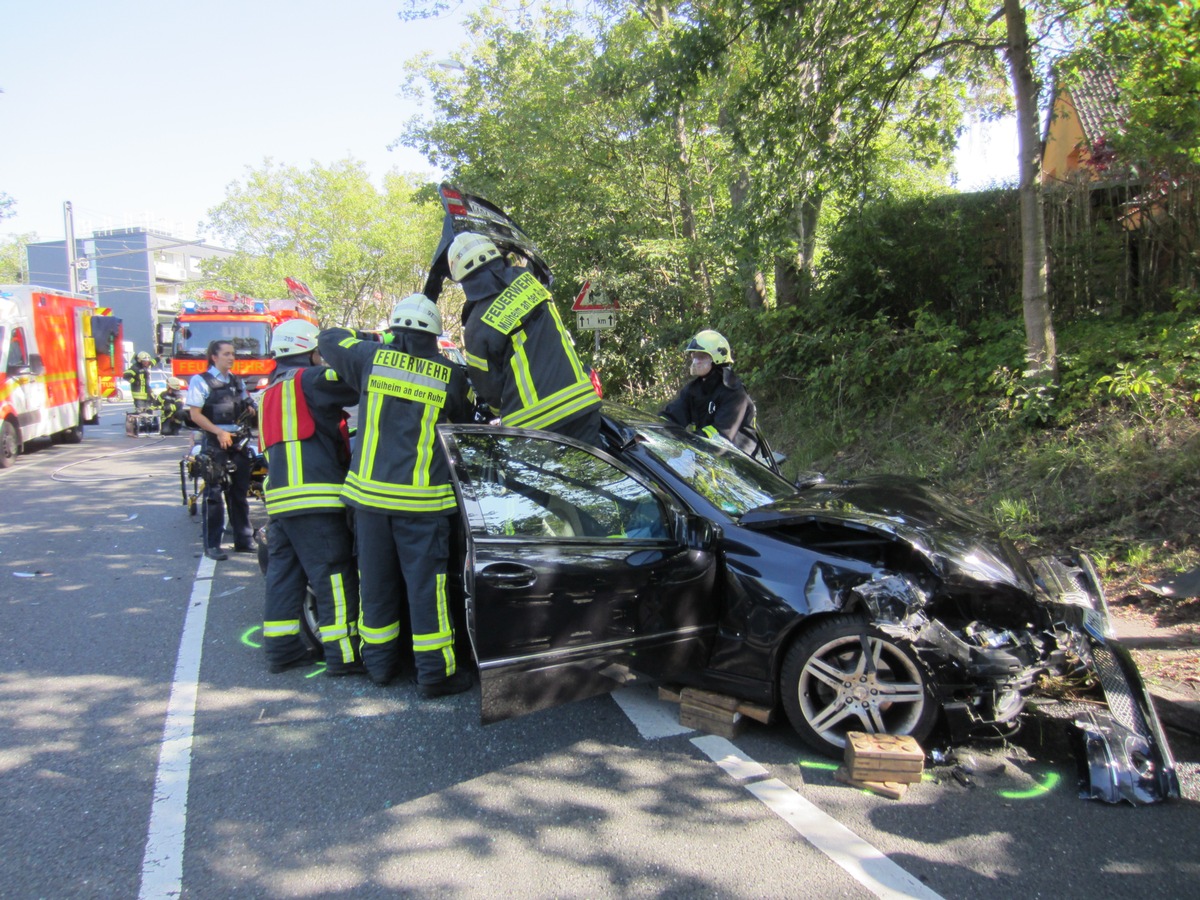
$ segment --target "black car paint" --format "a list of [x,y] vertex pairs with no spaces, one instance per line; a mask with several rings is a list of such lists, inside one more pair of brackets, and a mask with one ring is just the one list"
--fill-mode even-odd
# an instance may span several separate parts
[[[850,612],[912,648],[928,676],[953,737],[1004,732],[1020,710],[1022,698],[1038,675],[1067,666],[1064,644],[1088,663],[1110,643],[1094,624],[1105,615],[1098,582],[1085,559],[1034,568],[980,519],[937,490],[914,479],[878,478],[798,489],[760,469],[754,475],[769,501],[751,510],[703,494],[648,448],[656,433],[696,441],[657,419],[607,404],[602,451],[560,437],[508,429],[489,429],[516,441],[536,438],[585,449],[646,487],[662,504],[678,532],[650,541],[516,538],[469,534],[463,568],[467,618],[481,673],[485,722],[604,692],[643,675],[711,689],[762,705],[777,707],[782,659],[798,635],[826,616]],[[1090,796],[1139,802],[1179,795],[1172,759],[1135,667],[1118,652],[1105,688],[1111,702],[1136,710],[1079,726],[1088,747],[1082,754],[1104,769],[1091,777]],[[673,560],[676,589],[666,605],[674,617],[654,616],[653,592],[638,574],[638,559]],[[442,428],[468,522],[479,518],[452,432],[484,434],[488,428]],[[536,585],[534,594],[514,599],[512,589]]]

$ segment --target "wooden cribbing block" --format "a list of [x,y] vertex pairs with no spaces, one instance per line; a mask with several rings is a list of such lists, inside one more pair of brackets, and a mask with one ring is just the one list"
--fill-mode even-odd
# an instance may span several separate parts
[[844,761],[848,776],[860,780],[880,782],[920,782],[923,771],[924,754],[919,744],[910,736],[848,732]]
[[714,711],[710,708],[695,706],[683,701],[680,706],[679,721],[681,725],[730,739],[737,736],[744,726],[744,717],[735,711],[718,710]]
[[902,782],[866,780],[851,777],[845,767],[839,767],[834,774],[835,780],[848,785],[867,790],[890,799],[902,799],[908,789],[908,783]]

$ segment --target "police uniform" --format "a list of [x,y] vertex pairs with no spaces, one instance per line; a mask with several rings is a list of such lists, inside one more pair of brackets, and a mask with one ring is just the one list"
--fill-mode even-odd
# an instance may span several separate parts
[[[225,503],[229,508],[230,526],[234,536],[234,550],[252,552],[252,533],[247,496],[251,478],[251,461],[245,452],[222,450],[216,436],[206,432],[204,449],[220,467],[232,460],[234,466],[227,489],[223,492],[221,483],[207,485],[204,500],[205,513],[204,538],[206,550],[219,551],[225,520]],[[253,405],[240,378],[230,373],[222,377],[218,369],[212,365],[207,371],[190,378],[186,405],[199,409],[202,415],[222,430],[236,433],[238,420],[246,408]]]
[[685,384],[678,394],[659,414],[680,426],[694,426],[696,430],[713,438],[721,436],[748,453],[753,452],[756,442],[754,437],[741,429],[755,427],[756,409],[741,380],[728,365],[715,365],[707,375],[696,378]]
[[463,279],[461,285],[468,299],[463,312],[465,350],[474,389],[506,426],[548,430],[595,444],[599,438],[600,400],[547,289],[526,269],[508,266],[502,259],[496,259]]
[[307,659],[307,650],[300,637],[300,620],[307,584],[316,596],[320,636],[329,676],[361,671],[357,657],[358,575],[354,560],[353,539],[340,495],[351,458],[345,408],[358,402],[358,390],[342,381],[332,368],[310,364],[310,355],[279,356],[270,384],[260,399],[259,434],[269,464],[264,497],[270,519],[263,636],[268,663],[276,670]]
[[392,344],[363,341],[344,328],[323,330],[317,343],[322,357],[360,393],[358,437],[341,497],[347,505],[354,507],[361,604],[359,625],[362,659],[373,681],[387,684],[399,671],[403,591],[407,597],[418,683],[429,686],[445,681],[457,673],[453,632],[446,591],[451,518],[457,510],[447,463],[434,429],[438,423],[470,421],[465,376],[438,352],[436,335],[408,330],[397,330]]

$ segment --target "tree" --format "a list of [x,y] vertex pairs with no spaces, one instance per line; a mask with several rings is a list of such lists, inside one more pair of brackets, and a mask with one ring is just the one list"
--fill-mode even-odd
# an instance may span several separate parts
[[440,233],[442,208],[435,202],[417,200],[418,179],[392,172],[385,176],[382,192],[373,185],[362,163],[349,159],[326,166],[314,163],[309,170],[276,166],[268,159],[259,170],[249,168],[244,181],[230,184],[224,201],[209,211],[210,225],[218,239],[236,251],[232,258],[215,260],[206,265],[205,274],[236,292],[267,298],[281,295],[284,278],[290,276],[306,282],[322,305],[321,316],[324,323],[374,328],[385,318],[394,300],[421,289]]
[[35,242],[39,239],[35,233],[28,233],[19,235],[9,235],[6,239],[0,240],[0,283],[23,283],[27,282],[26,247],[29,243]]

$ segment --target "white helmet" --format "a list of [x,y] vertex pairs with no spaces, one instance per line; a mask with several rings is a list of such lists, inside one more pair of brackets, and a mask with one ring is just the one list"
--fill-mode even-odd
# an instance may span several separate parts
[[390,327],[394,329],[399,328],[421,331],[436,335],[442,334],[442,318],[438,307],[422,293],[415,293],[397,302],[393,307],[390,318]]
[[272,334],[271,350],[276,358],[297,355],[307,355],[317,349],[317,341],[319,330],[316,325],[303,319],[290,319],[277,326]]
[[501,253],[492,241],[479,234],[465,232],[457,235],[448,249],[448,259],[451,279],[456,282],[460,282],[465,278],[477,271],[479,267],[493,260],[501,257]]

